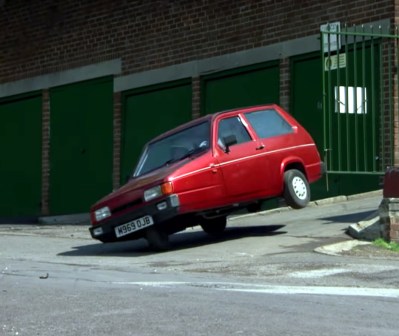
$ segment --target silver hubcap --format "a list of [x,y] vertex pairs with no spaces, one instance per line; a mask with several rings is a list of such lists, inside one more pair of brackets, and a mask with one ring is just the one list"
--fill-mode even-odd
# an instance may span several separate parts
[[294,177],[292,181],[293,191],[294,189],[295,194],[298,198],[302,200],[306,199],[307,195],[307,189],[305,184],[303,180],[299,177]]

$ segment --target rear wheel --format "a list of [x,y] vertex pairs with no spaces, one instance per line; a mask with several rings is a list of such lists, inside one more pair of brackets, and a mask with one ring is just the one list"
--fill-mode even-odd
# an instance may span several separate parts
[[155,251],[165,251],[169,249],[170,248],[170,244],[168,234],[155,228],[150,228],[148,229],[147,229],[145,237],[151,249]]
[[285,172],[284,177],[284,196],[286,203],[290,206],[295,209],[300,209],[306,207],[310,200],[310,189],[309,184],[306,178],[302,172],[296,169],[292,169]]
[[200,224],[203,230],[208,234],[212,236],[218,237],[219,236],[223,233],[226,227],[227,222],[227,218],[225,216],[221,216],[223,217],[219,217],[210,219],[203,219]]

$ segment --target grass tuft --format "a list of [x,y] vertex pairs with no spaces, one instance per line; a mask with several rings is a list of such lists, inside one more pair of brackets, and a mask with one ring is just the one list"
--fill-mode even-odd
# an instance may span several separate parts
[[383,238],[377,238],[373,243],[375,246],[390,250],[395,252],[399,252],[399,243],[393,242],[388,242],[383,239]]

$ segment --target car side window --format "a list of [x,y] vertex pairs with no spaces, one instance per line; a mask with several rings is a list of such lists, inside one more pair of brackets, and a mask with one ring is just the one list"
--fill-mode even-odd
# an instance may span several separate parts
[[223,149],[224,145],[223,139],[233,135],[236,139],[238,144],[251,141],[252,140],[248,132],[245,127],[242,123],[241,119],[237,116],[235,117],[227,118],[220,121],[218,129],[218,143]]
[[280,135],[286,134],[293,133],[292,127],[276,110],[272,109],[258,111],[246,113],[245,115],[251,125],[257,134],[259,138],[268,138]]

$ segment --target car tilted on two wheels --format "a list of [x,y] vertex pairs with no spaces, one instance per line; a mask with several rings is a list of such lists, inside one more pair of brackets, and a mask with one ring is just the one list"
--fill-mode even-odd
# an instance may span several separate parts
[[220,235],[225,229],[227,215],[239,209],[246,208],[250,211],[260,210],[261,201],[276,197],[284,197],[288,205],[297,209],[305,207],[311,198],[309,184],[319,179],[323,172],[323,166],[316,145],[306,130],[289,114],[277,105],[263,105],[226,111],[204,116],[176,128],[155,138],[145,146],[134,173],[126,184],[102,199],[92,206],[90,232],[93,238],[106,242],[146,238],[153,249],[162,250],[169,248],[168,235],[199,224],[204,231],[212,235]]

